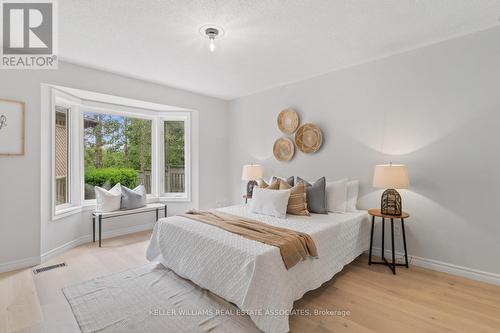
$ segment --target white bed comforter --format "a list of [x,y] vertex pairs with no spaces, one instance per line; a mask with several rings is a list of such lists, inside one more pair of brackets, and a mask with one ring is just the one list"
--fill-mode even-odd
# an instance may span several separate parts
[[289,314],[293,307],[293,302],[303,296],[306,292],[317,288],[330,279],[344,267],[368,248],[369,234],[369,222],[365,211],[353,213],[321,215],[317,214],[307,217],[289,215],[284,219],[250,213],[245,205],[222,208],[220,210],[229,213],[252,218],[272,225],[279,226],[309,234],[315,242],[319,255],[318,259],[308,259],[287,270],[282,260],[279,248],[244,238],[216,227],[178,216],[161,219],[155,226],[146,256],[149,261],[158,261],[181,276],[237,305],[240,309],[248,313],[259,329],[265,332],[280,333],[289,331]]

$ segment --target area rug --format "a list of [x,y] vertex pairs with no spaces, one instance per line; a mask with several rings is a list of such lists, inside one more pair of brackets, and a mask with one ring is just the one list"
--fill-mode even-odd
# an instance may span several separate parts
[[180,277],[160,264],[149,264],[144,266],[107,276],[97,278],[75,285],[63,288],[63,292],[69,303],[80,328],[83,333],[97,332],[104,333],[155,332],[259,332],[250,317],[240,312],[236,306],[205,290],[191,282]]

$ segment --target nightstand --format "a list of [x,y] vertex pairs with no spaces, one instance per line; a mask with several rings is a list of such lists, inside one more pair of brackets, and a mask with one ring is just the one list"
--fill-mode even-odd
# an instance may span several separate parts
[[[404,266],[408,269],[408,260],[406,240],[404,223],[404,219],[411,217],[408,213],[404,212],[400,215],[396,216],[392,215],[386,215],[381,213],[380,209],[371,209],[367,212],[372,216],[372,222],[370,239],[369,260],[368,264],[380,264],[387,265],[395,275],[396,273],[396,266]],[[377,217],[382,218],[382,232],[381,255],[382,261],[376,262],[372,261],[372,254],[373,238],[375,219]],[[394,224],[394,219],[400,219],[401,223],[403,241],[405,257],[405,263],[396,263],[395,257]],[[388,262],[384,254],[385,227],[385,223],[386,219],[390,220],[391,228],[392,259],[392,263]]]

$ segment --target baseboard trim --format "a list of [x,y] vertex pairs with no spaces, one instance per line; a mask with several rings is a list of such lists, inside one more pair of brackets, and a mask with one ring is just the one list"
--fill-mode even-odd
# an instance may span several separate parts
[[0,273],[2,273],[16,270],[34,266],[40,264],[40,257],[38,256],[33,256],[35,257],[30,257],[3,263],[0,263]]
[[[92,242],[92,234],[79,237],[44,253],[40,256],[36,256],[8,262],[0,263],[0,273],[36,266],[77,246],[87,243]],[[155,223],[149,223],[123,228],[115,229],[102,232],[102,239],[110,238],[124,235],[152,229]]]
[[41,255],[41,263],[42,263],[52,258],[65,252],[70,249],[86,243],[87,243],[92,240],[91,235],[86,235],[73,240],[53,249],[46,252]]
[[[432,259],[424,258],[408,254],[410,264],[421,267],[426,268],[459,276],[492,284],[500,285],[500,274],[492,273],[470,268],[465,267],[444,262]],[[380,255],[381,248],[375,248],[374,246],[373,251],[374,255]],[[391,258],[392,254],[390,250],[385,249],[386,258]],[[399,258],[404,258],[404,253],[400,252],[396,252],[396,256]]]
[[[41,261],[42,263],[73,248],[86,243],[92,242],[92,235],[90,234],[78,238],[46,252],[41,255]],[[123,228],[115,229],[102,232],[102,239],[106,239],[129,234],[153,229],[154,223],[149,223]],[[97,229],[96,231],[96,243],[97,241]]]

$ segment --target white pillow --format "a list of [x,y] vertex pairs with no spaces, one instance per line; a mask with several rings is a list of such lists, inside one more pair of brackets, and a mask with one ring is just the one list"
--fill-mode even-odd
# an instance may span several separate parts
[[358,198],[359,188],[359,181],[357,180],[351,180],[347,182],[347,204],[346,211],[349,212],[356,212],[357,210],[356,206]]
[[347,206],[347,185],[348,179],[343,179],[338,181],[330,182],[326,182],[326,193],[327,207],[328,211],[338,213],[345,213]]
[[253,213],[268,215],[281,218],[285,218],[287,209],[288,201],[292,190],[271,190],[255,187],[250,205],[250,211]]
[[101,187],[95,186],[96,206],[96,212],[110,212],[115,211],[120,209],[121,199],[121,187],[120,182],[114,186],[109,191]]

